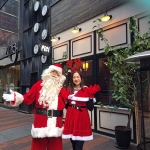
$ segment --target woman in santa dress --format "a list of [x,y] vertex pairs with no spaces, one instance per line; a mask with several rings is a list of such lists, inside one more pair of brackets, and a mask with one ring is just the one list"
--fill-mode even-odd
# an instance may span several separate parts
[[94,94],[100,90],[100,86],[95,84],[93,87],[91,85],[90,87],[84,86],[81,72],[76,70],[77,71],[72,72],[71,76],[71,80],[70,84],[68,88],[69,93],[68,100],[68,106],[65,121],[64,128],[62,136],[63,139],[70,139],[72,144],[73,150],[82,150],[84,142],[84,141],[88,141],[93,139],[92,131],[91,126],[90,118],[88,112],[88,110],[92,111],[94,107]]

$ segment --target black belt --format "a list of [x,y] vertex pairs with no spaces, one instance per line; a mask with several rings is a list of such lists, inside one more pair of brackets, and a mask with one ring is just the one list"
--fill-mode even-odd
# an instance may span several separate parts
[[41,108],[36,108],[36,114],[38,114],[46,116],[50,118],[55,117],[62,117],[63,113],[63,110],[55,110],[51,109],[53,110],[48,110]]
[[82,111],[81,107],[82,108],[86,108],[86,106],[80,106],[72,105],[68,105],[71,107],[79,110]]

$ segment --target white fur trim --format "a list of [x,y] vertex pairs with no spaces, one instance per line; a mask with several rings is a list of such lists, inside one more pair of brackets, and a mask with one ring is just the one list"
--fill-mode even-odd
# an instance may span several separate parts
[[47,127],[39,128],[35,128],[34,125],[32,125],[31,134],[33,138],[37,138],[52,137],[60,137],[62,135],[63,127],[62,128],[56,127],[56,119],[58,118],[54,117],[51,117],[53,118],[48,118]]
[[95,103],[96,102],[96,98],[93,98],[93,102]]
[[52,65],[50,65],[48,69],[49,69],[50,72],[54,70],[55,70],[61,74],[62,74],[62,68]]
[[75,95],[73,94],[71,95],[70,96],[69,94],[68,99],[76,101],[83,101],[84,102],[89,101],[89,97],[84,97],[86,98],[80,97],[73,96]]
[[62,134],[62,138],[65,139],[72,138],[70,139],[75,140],[86,141],[93,140],[93,135],[89,136],[73,136],[72,134],[66,135]]
[[72,140],[77,140],[86,141],[93,140],[93,135],[89,136],[72,136]]
[[15,104],[14,102],[13,106],[18,106],[22,103],[24,99],[23,95],[17,92],[13,92],[16,94],[15,100]]
[[93,102],[95,103],[96,102],[96,98],[93,98]]
[[64,139],[68,139],[72,137],[72,134],[70,134],[66,135],[62,134],[62,138]]

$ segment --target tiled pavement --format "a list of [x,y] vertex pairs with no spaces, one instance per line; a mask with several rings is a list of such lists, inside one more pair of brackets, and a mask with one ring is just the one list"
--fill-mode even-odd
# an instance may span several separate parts
[[[31,131],[31,125],[33,120],[33,116],[32,114],[28,114],[22,113],[12,109],[8,109],[1,107],[0,108],[0,150],[30,150],[31,140],[30,129]],[[97,134],[94,133],[94,140],[87,142],[85,142],[83,150],[120,150],[114,146],[115,140],[112,138]],[[69,140],[63,140],[63,150],[72,150],[71,145]],[[136,145],[132,144],[131,145],[130,150],[137,150]]]

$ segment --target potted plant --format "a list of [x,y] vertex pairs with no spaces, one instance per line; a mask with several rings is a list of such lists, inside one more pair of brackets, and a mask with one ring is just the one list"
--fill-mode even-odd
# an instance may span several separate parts
[[[138,64],[129,64],[124,61],[128,57],[138,53],[141,52],[145,51],[150,48],[150,41],[149,36],[150,38],[150,33],[149,31],[142,35],[141,36],[136,25],[136,19],[134,16],[130,18],[130,23],[129,28],[131,33],[132,33],[134,40],[134,42],[130,44],[125,48],[114,46],[110,46],[108,41],[105,37],[103,33],[103,29],[99,25],[93,27],[98,27],[98,28],[97,32],[101,40],[105,42],[106,45],[104,49],[104,52],[108,60],[106,64],[110,69],[110,73],[114,76],[112,76],[113,85],[114,83],[112,97],[117,101],[123,106],[129,109],[130,109],[130,113],[128,121],[126,126],[116,126],[115,129],[116,142],[116,146],[120,148],[127,148],[130,146],[131,134],[130,121],[133,111],[135,111],[135,115],[137,128],[136,128],[138,131],[138,113],[136,113],[138,109],[137,104],[137,94],[139,79],[140,79],[138,70],[139,66]],[[139,137],[137,133],[137,142],[139,145]],[[98,19],[93,22],[99,22],[102,20]]]

